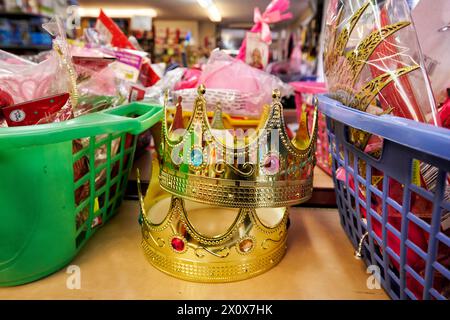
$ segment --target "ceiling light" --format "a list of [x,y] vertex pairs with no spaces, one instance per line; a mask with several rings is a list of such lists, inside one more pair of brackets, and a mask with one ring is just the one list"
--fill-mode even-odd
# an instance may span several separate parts
[[[106,15],[112,18],[125,18],[132,17],[137,15],[142,16],[146,16],[154,18],[158,15],[155,10],[151,8],[118,8],[102,8]],[[100,12],[100,8],[86,7],[79,7],[78,12],[81,17],[98,17]]]
[[222,19],[221,13],[220,12],[216,6],[212,6],[208,7],[208,12],[210,20],[214,22],[220,22]]
[[201,7],[207,10],[210,20],[214,22],[220,22],[222,19],[221,13],[215,4],[213,0],[197,0],[197,1]]

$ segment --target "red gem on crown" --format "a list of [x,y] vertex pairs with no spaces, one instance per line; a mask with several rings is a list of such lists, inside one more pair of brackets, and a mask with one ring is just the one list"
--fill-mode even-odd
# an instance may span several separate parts
[[184,250],[185,246],[185,244],[183,240],[177,237],[173,237],[171,241],[172,248],[176,251],[181,252]]

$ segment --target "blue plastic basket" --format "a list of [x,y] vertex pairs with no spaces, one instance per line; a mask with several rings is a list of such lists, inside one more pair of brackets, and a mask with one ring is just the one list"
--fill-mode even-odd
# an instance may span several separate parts
[[[320,111],[327,116],[327,124],[332,160],[332,169],[338,207],[342,226],[353,244],[362,254],[363,260],[369,265],[377,266],[379,273],[379,280],[387,293],[394,299],[432,299],[449,300],[450,275],[449,266],[450,238],[441,230],[441,218],[450,211],[448,178],[450,170],[450,130],[387,115],[383,116],[376,116],[349,108],[325,96],[319,96],[318,103]],[[360,129],[383,138],[383,150],[380,158],[376,159],[355,147],[348,139],[348,127]],[[433,166],[436,177],[433,191],[427,190],[414,182],[416,160]],[[418,197],[430,204],[431,217],[427,218],[413,210],[411,199],[415,201]],[[390,181],[395,181],[402,193],[400,203],[390,196]],[[420,230],[426,240],[426,247],[418,245],[413,239],[412,230]],[[372,173],[382,176],[382,189],[372,184]],[[336,179],[336,171],[340,166],[346,171],[345,179]],[[392,224],[392,212],[398,212],[399,225]],[[361,174],[361,163],[365,163],[365,173]],[[374,209],[374,203],[378,203],[377,210]]]

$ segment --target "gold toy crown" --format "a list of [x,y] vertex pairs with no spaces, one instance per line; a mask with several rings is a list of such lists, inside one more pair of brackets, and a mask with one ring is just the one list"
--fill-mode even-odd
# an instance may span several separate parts
[[147,213],[141,196],[142,230],[143,239],[142,244],[145,255],[151,264],[160,270],[168,274],[181,279],[200,282],[227,282],[241,280],[261,274],[276,265],[283,258],[286,248],[287,225],[288,215],[285,208],[269,209],[239,209],[237,216],[233,209],[225,208],[213,208],[207,205],[188,201],[185,205],[184,199],[174,196],[165,198],[154,204]]
[[[174,195],[199,202],[219,206],[238,208],[281,207],[299,203],[307,200],[311,197],[313,172],[315,161],[315,146],[317,130],[317,113],[315,113],[314,126],[310,133],[307,126],[306,112],[303,113],[299,129],[295,138],[291,141],[286,133],[280,94],[279,90],[274,90],[272,106],[265,108],[260,124],[257,129],[242,135],[226,129],[213,129],[209,122],[206,109],[205,88],[202,84],[198,89],[198,93],[193,110],[193,114],[187,127],[179,132],[168,130],[165,116],[162,127],[160,185],[163,189]],[[167,101],[164,106],[167,110]]]

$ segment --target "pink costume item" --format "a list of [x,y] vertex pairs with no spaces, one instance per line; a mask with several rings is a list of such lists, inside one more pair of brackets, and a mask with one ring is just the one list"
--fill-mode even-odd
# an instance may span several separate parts
[[302,60],[302,56],[301,43],[302,42],[298,41],[293,50],[291,56],[289,60],[289,67],[290,65],[291,72],[297,72],[297,73],[301,72]]
[[187,69],[183,75],[182,79],[175,85],[174,90],[179,90],[196,88],[199,84],[199,79],[203,71],[199,68],[190,68],[192,69]]
[[[242,61],[231,57],[222,51],[214,51],[204,68],[199,80],[199,82],[205,85],[207,89],[205,97],[208,103],[208,110],[213,111],[215,106],[211,104],[216,100],[222,103],[223,111],[231,115],[236,116],[257,118],[261,115],[264,104],[270,104],[273,89],[280,89],[283,97],[293,93],[292,87],[284,83],[278,78],[263,71],[251,67]],[[187,108],[191,108],[190,97],[196,96],[196,89],[187,89],[182,92],[183,99]],[[181,93],[177,90],[174,94]]]
[[30,61],[20,57],[14,54],[1,50],[0,51],[0,63],[3,63],[13,65],[33,65],[34,63]]
[[61,80],[61,69],[58,56],[53,52],[51,57],[39,64],[21,65],[9,65],[4,63],[0,63],[0,88],[11,96],[15,104],[38,99],[47,96],[68,91],[66,82]]
[[[49,53],[46,59],[38,64],[28,62],[10,54],[0,54],[0,98],[2,106],[2,112],[10,126],[15,125],[28,125],[66,120],[72,117],[72,107],[77,98],[75,73],[68,48],[61,20],[56,18],[42,26],[53,36],[53,44],[54,50]],[[3,120],[1,126],[6,125]]]
[[306,94],[313,95],[322,94],[327,92],[325,83],[321,82],[308,82],[304,81],[306,82],[291,82],[290,84],[294,89],[297,92],[301,94],[296,95],[296,106],[297,118],[300,119],[301,113],[301,106],[304,102],[303,99],[302,94]]
[[83,81],[78,83],[78,88],[80,96],[101,96],[99,95],[108,96],[114,96],[119,94],[118,92],[115,75],[114,71],[110,68],[106,67],[96,72],[91,73],[89,77]]
[[[289,9],[290,4],[290,0],[273,0],[267,7],[265,11],[261,15],[260,9],[256,7],[254,10],[254,25],[249,32],[261,33],[261,40],[269,44],[272,42],[272,38],[270,29],[269,25],[275,23],[285,20],[291,19],[294,16],[290,13],[282,13]],[[246,40],[244,39],[239,52],[237,58],[244,61],[245,60],[246,46]]]

